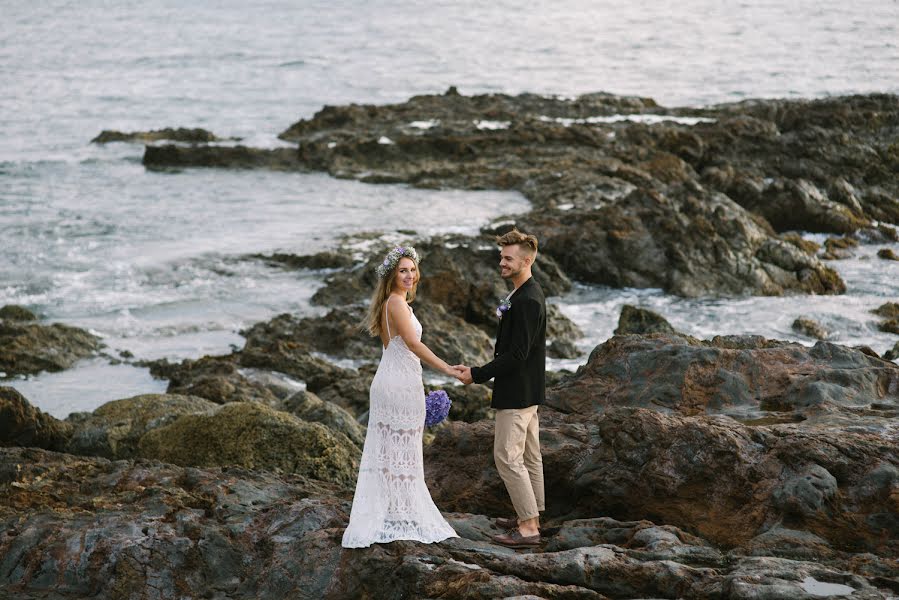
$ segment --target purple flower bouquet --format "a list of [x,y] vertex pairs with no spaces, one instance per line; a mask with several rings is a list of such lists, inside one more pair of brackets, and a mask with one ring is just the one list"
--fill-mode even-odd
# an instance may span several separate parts
[[447,417],[451,405],[451,401],[445,391],[441,390],[436,390],[428,393],[425,399],[426,412],[425,423],[425,427],[431,427],[440,423]]

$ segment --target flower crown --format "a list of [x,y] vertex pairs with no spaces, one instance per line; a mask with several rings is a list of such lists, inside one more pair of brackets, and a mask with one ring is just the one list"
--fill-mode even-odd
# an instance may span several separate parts
[[414,247],[410,246],[398,246],[390,250],[381,264],[376,269],[377,277],[384,278],[393,271],[401,258],[406,257],[412,259],[417,266],[420,260]]

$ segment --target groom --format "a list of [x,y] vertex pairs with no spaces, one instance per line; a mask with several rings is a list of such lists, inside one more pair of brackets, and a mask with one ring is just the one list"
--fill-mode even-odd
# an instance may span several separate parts
[[532,276],[531,270],[537,255],[537,238],[514,230],[496,239],[501,251],[501,276],[515,287],[497,309],[499,321],[494,360],[481,367],[456,366],[458,377],[465,384],[485,382],[493,378],[494,384],[491,408],[497,408],[495,422],[494,457],[498,471],[505,484],[517,514],[517,519],[497,519],[497,525],[510,532],[492,537],[496,542],[514,548],[539,546],[539,511],[545,510],[542,458],[539,445],[539,428],[537,408],[545,399],[545,359],[546,313],[543,291]]

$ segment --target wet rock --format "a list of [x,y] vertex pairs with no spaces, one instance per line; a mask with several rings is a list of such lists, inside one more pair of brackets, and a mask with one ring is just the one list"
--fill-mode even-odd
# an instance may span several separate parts
[[866,419],[882,424],[877,402],[894,402],[899,379],[899,368],[854,349],[826,342],[819,342],[813,347],[749,336],[720,336],[706,342],[680,336],[656,335],[651,337],[616,336],[595,348],[587,362],[573,375],[547,391],[547,405],[558,410],[586,415],[618,406],[638,406],[685,415],[704,414],[726,414],[745,421],[764,418],[782,422],[823,423],[858,423]]
[[139,440],[139,452],[141,456],[185,466],[213,466],[236,465],[248,468],[294,473],[344,485],[351,485],[355,480],[360,454],[359,450],[344,434],[333,432],[322,424],[305,422],[291,415],[258,404],[244,403],[231,403],[220,407],[210,414],[190,414],[181,416],[171,424],[150,431]]
[[891,333],[899,335],[899,319],[890,319],[883,322],[878,325],[878,329],[884,332]]
[[21,306],[15,305],[4,305],[0,310],[0,320],[17,321],[33,321],[37,320],[37,316],[29,310]]
[[792,323],[792,329],[796,332],[802,335],[820,340],[824,340],[828,338],[828,332],[821,324],[814,320],[806,317],[799,317]]
[[624,305],[619,316],[618,326],[613,333],[617,335],[636,334],[666,333],[671,334],[677,333],[664,317],[650,310],[636,307],[629,305]]
[[139,442],[147,432],[168,425],[183,415],[209,413],[216,407],[214,403],[200,397],[172,394],[147,394],[105,403],[91,413],[74,413],[66,420],[72,426],[73,432],[65,451],[74,454],[99,456],[112,459],[133,458],[139,456]]
[[194,144],[202,144],[212,142],[228,140],[235,140],[240,138],[221,138],[202,128],[165,128],[165,129],[140,132],[130,132],[126,133],[113,130],[104,130],[90,142],[101,144],[113,142],[128,142],[149,143],[166,140]]
[[[4,372],[8,376],[23,374],[35,374],[42,371],[59,371],[69,368],[78,360],[94,355],[99,349],[101,345],[98,337],[81,329],[57,323],[45,325],[6,318],[0,322],[0,372]],[[18,310],[16,314],[23,315]]]
[[149,168],[178,168],[205,167],[243,169],[265,168],[275,170],[304,170],[295,148],[258,149],[241,146],[203,146],[151,145],[145,147],[142,163]]
[[307,391],[300,391],[287,398],[283,404],[283,410],[307,422],[317,422],[343,434],[358,446],[362,447],[365,437],[365,429],[358,424],[354,416],[346,410],[330,402],[323,401],[314,394]]
[[64,449],[71,433],[71,426],[51,416],[32,406],[25,397],[12,387],[0,386],[0,446],[23,446],[59,450]]
[[899,256],[897,256],[893,250],[889,248],[883,248],[877,251],[877,255],[879,258],[887,260],[899,261]]

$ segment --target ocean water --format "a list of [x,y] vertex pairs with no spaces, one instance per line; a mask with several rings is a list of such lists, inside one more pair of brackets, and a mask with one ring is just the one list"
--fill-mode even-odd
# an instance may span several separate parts
[[[598,91],[649,96],[666,105],[700,105],[758,97],[809,97],[878,91],[899,93],[899,2],[894,0],[766,2],[624,2],[572,0],[557,2],[319,2],[31,2],[4,0],[0,7],[0,302],[26,305],[48,319],[88,328],[102,336],[111,355],[128,350],[138,358],[185,358],[223,352],[240,343],[239,329],[282,312],[319,314],[308,302],[322,275],[290,273],[239,258],[251,252],[312,252],[332,246],[342,236],[368,231],[472,232],[491,220],[528,209],[527,200],[514,193],[416,190],[401,186],[372,186],[316,174],[196,170],[154,173],[141,167],[142,146],[129,144],[89,145],[102,129],[145,130],[170,126],[204,127],[222,136],[240,136],[249,145],[277,147],[276,133],[327,104],[396,102],[456,85],[462,93],[529,92],[569,95]],[[587,351],[610,335],[623,303],[637,303],[662,312],[677,327],[691,334],[750,333],[800,341],[788,326],[799,313],[822,321],[839,343],[866,344],[882,353],[899,338],[878,332],[870,308],[899,297],[899,265],[872,258],[876,247],[863,247],[854,259],[833,263],[850,285],[846,296],[683,300],[652,290],[616,290],[583,286],[555,302],[588,332],[580,347]],[[93,408],[106,401],[165,387],[142,369],[101,359],[86,361],[68,372],[11,380],[33,403],[58,416]],[[578,361],[555,361],[553,367],[574,367]]]

